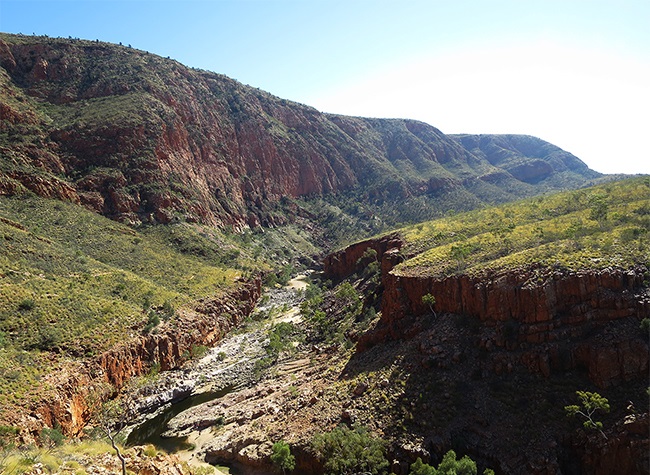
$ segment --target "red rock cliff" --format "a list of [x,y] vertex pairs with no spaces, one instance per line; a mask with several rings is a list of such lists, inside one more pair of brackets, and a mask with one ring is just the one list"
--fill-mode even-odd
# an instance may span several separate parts
[[[323,114],[310,107],[284,100],[217,74],[186,68],[179,63],[138,50],[104,43],[2,34],[0,38],[0,111],[3,115],[0,150],[8,159],[6,177],[0,172],[0,193],[15,193],[20,185],[42,194],[70,199],[110,217],[128,222],[185,219],[236,226],[281,224],[283,218],[272,211],[282,197],[300,197],[360,189],[363,199],[380,200],[457,190],[472,204],[482,201],[472,191],[477,185],[504,199],[516,198],[509,190],[520,190],[518,197],[536,193],[535,187],[494,166],[485,158],[478,158],[457,142],[433,127],[416,121],[367,119]],[[600,175],[586,168],[571,171],[552,184],[554,175],[567,170],[536,156],[518,160],[545,163],[545,187],[579,186]],[[37,175],[52,181],[52,185],[31,185],[26,175]],[[498,183],[486,177],[502,176]]]
[[[385,261],[384,256],[389,250],[393,253],[399,251],[403,244],[403,242],[397,234],[391,234],[378,239],[368,240],[353,244],[344,249],[326,256],[323,262],[323,268],[325,276],[330,279],[336,280],[340,280],[360,271],[368,264],[363,258],[365,253],[370,249],[377,253],[377,260],[381,262]],[[387,273],[390,269],[381,269]]]
[[[547,269],[518,269],[501,272],[487,272],[479,276],[459,275],[438,278],[414,276],[402,276],[392,272],[383,276],[384,288],[381,325],[386,336],[398,338],[408,332],[410,317],[428,313],[430,309],[421,302],[424,295],[431,294],[436,298],[435,310],[440,314],[449,313],[467,315],[479,319],[483,325],[494,328],[494,337],[482,341],[481,345],[530,350],[521,357],[521,362],[534,371],[548,375],[550,371],[580,365],[586,367],[593,382],[602,387],[646,376],[648,369],[648,344],[640,336],[638,326],[641,319],[650,316],[650,300],[643,294],[646,269],[640,267],[633,269],[614,269],[571,271]],[[562,361],[552,356],[568,343],[571,357]],[[617,332],[607,330],[609,325],[617,325]],[[532,351],[536,346],[545,348],[545,352]],[[597,338],[593,336],[601,330],[606,333]]]

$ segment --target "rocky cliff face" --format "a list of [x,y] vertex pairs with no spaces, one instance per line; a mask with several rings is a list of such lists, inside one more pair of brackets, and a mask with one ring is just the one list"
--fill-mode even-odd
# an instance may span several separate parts
[[[364,256],[369,249],[375,252],[377,261],[384,262],[384,256],[389,250],[392,253],[398,252],[403,243],[397,234],[390,234],[379,239],[363,241],[352,245],[342,250],[333,253],[326,256],[323,261],[323,270],[327,278],[337,281],[359,272],[369,263],[364,261]],[[382,269],[388,271],[391,269]]]
[[442,313],[464,314],[480,320],[482,324],[493,329],[493,336],[484,338],[479,344],[488,350],[492,348],[505,348],[517,353],[517,359],[531,370],[548,376],[551,372],[562,371],[578,366],[585,367],[595,385],[606,387],[644,377],[648,370],[648,345],[638,330],[640,320],[650,314],[650,301],[643,283],[648,269],[640,267],[633,269],[606,269],[599,271],[570,272],[559,270],[529,268],[474,276],[463,275],[440,278],[407,277],[389,273],[383,280],[385,288],[382,303],[382,323],[393,338],[408,332],[409,316],[421,315],[431,312],[422,302],[422,297],[429,293],[436,297],[435,311]]
[[191,356],[193,347],[213,345],[251,313],[261,293],[261,279],[255,279],[248,282],[242,282],[238,289],[220,298],[200,300],[191,310],[184,310],[178,320],[169,322],[160,327],[158,332],[125,341],[122,345],[107,351],[94,360],[83,363],[79,362],[59,372],[53,373],[44,384],[44,388],[50,388],[41,399],[34,403],[32,416],[15,424],[36,434],[43,425],[54,427],[59,426],[66,435],[75,436],[82,431],[92,416],[93,405],[98,403],[97,395],[102,393],[103,386],[107,383],[119,390],[130,378],[144,374],[155,364],[162,370],[177,368]]
[[487,351],[501,348],[513,352],[508,361],[495,360],[494,369],[499,373],[509,364],[521,364],[534,372],[548,376],[553,372],[579,367],[585,368],[595,385],[605,387],[642,378],[647,374],[649,348],[638,329],[640,320],[650,315],[650,297],[646,282],[648,269],[641,266],[631,269],[584,270],[576,272],[559,269],[537,268],[524,268],[498,272],[487,272],[473,276],[462,274],[443,277],[407,276],[391,271],[401,259],[398,252],[402,244],[398,236],[393,235],[379,240],[370,240],[355,244],[326,258],[324,268],[327,277],[340,279],[358,272],[361,258],[368,248],[376,250],[381,263],[383,292],[381,309],[382,315],[378,329],[362,338],[361,346],[388,339],[399,339],[418,330],[412,325],[416,317],[430,314],[430,308],[422,302],[422,297],[430,293],[436,300],[434,310],[441,314],[457,314],[475,318],[490,331],[478,344]]
[[485,200],[503,201],[540,192],[537,181],[546,189],[581,186],[598,175],[573,156],[572,163],[519,152],[517,166],[510,162],[504,167],[480,154],[474,154],[455,139],[426,124],[407,120],[379,120],[326,115],[304,105],[285,101],[217,74],[189,69],[176,62],[125,47],[96,42],[4,35],[0,36],[0,109],[3,115],[0,151],[5,158],[0,174],[0,194],[14,194],[25,188],[43,195],[79,202],[100,213],[127,222],[153,221],[165,223],[179,218],[238,227],[281,224],[283,218],[271,210],[284,197],[302,197],[354,190],[367,201],[396,200],[419,195],[436,197],[455,189],[460,203],[477,204]]
[[[458,437],[470,454],[505,473],[539,474],[556,473],[647,473],[648,462],[647,414],[628,401],[637,398],[647,385],[649,347],[647,337],[638,327],[642,318],[650,317],[650,296],[647,285],[648,268],[641,266],[628,269],[612,268],[576,271],[536,267],[438,277],[402,274],[394,267],[403,260],[400,239],[393,235],[390,247],[385,240],[371,240],[356,244],[327,258],[325,272],[331,278],[343,278],[358,272],[357,262],[367,249],[376,249],[381,260],[383,294],[380,321],[358,342],[358,360],[373,360],[389,348],[404,356],[402,367],[409,373],[404,404],[428,414],[415,418],[412,440],[424,439],[423,448],[433,453],[444,453]],[[615,399],[616,412],[606,421],[607,438],[569,426],[562,412],[563,401],[578,388],[593,387]],[[429,293],[435,296],[434,314],[421,298]],[[512,432],[522,429],[515,443]]]

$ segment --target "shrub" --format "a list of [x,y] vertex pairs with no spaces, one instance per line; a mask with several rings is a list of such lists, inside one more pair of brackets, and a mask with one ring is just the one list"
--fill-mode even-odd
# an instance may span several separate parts
[[175,309],[169,300],[166,300],[163,305],[162,310],[162,315],[164,320],[167,321],[174,317],[176,313]]
[[61,431],[59,427],[52,428],[44,427],[40,434],[40,438],[43,445],[50,447],[59,446],[63,444],[65,438]]
[[[444,456],[437,469],[430,465],[423,463],[420,457],[410,466],[410,475],[477,475],[477,467],[475,462],[470,457],[466,455],[459,459],[456,458],[456,454],[453,450],[449,450]],[[495,473],[490,469],[486,469],[483,475],[492,475]]]
[[290,451],[290,447],[285,441],[280,441],[273,444],[272,449],[271,460],[274,466],[280,469],[284,475],[288,471],[292,471],[295,467],[295,458]]
[[148,333],[160,324],[160,319],[157,313],[153,311],[149,311],[148,316],[147,322],[144,328],[144,333]]
[[352,429],[346,426],[339,426],[330,432],[318,434],[312,439],[312,445],[324,462],[324,467],[327,474],[347,474],[365,472],[373,474],[386,473],[390,463],[385,457],[385,442],[370,435],[367,429],[356,425]]
[[152,458],[158,455],[158,452],[155,446],[151,445],[148,445],[144,447],[143,452],[144,455]]
[[[640,327],[643,332],[647,335],[650,331],[650,318],[646,317],[644,318],[643,318],[640,324]],[[0,345],[1,347],[1,343]]]
[[35,306],[35,302],[34,300],[30,298],[26,298],[21,301],[18,306],[18,309],[22,311],[28,311],[32,310]]

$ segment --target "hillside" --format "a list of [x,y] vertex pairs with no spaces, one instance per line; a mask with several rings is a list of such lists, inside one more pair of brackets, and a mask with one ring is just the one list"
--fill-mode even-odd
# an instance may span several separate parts
[[43,387],[42,379],[56,368],[60,369],[74,359],[91,359],[131,338],[158,332],[160,324],[176,321],[196,306],[196,301],[205,298],[218,298],[237,287],[237,280],[252,269],[261,270],[268,265],[261,261],[256,264],[236,242],[214,233],[210,236],[189,225],[144,229],[138,231],[95,214],[77,205],[33,197],[0,198],[0,287],[0,405],[0,419],[11,418],[12,406],[26,406],[52,388]]
[[310,107],[284,100],[214,73],[187,68],[174,61],[126,47],[97,42],[1,34],[0,39],[0,103],[3,119],[0,131],[0,193],[14,194],[26,188],[40,195],[77,202],[101,214],[128,223],[152,222],[167,223],[178,219],[236,227],[274,226],[290,222],[297,213],[290,200],[320,197],[339,204],[344,199],[376,212],[376,218],[391,223],[430,218],[451,209],[466,210],[487,203],[496,203],[555,190],[584,186],[602,177],[572,155],[536,138],[494,137],[493,143],[535,143],[535,147],[520,146],[505,159],[495,160],[495,153],[468,137],[449,137],[433,127],[413,120],[371,119],[323,114]]
[[[90,436],[99,406],[110,399],[135,402],[139,422],[183,399],[223,390],[226,399],[199,405],[174,422],[178,436],[204,434],[193,457],[214,463],[242,463],[269,471],[272,442],[288,440],[298,457],[298,473],[323,473],[325,460],[314,451],[313,438],[345,423],[380,439],[392,472],[406,475],[418,456],[434,463],[450,448],[506,474],[609,473],[615,468],[638,474],[648,465],[646,425],[648,354],[647,324],[650,319],[650,182],[646,176],[618,181],[589,169],[579,158],[541,139],[520,135],[447,135],[427,124],[405,119],[375,119],[325,114],[214,73],[188,68],[174,61],[127,47],[92,41],[0,34],[0,469],[17,463],[26,472],[35,464],[9,445],[48,444],[42,427],[51,427],[71,438]],[[566,418],[563,407],[574,402],[576,390],[599,390],[612,404],[612,413],[603,416],[607,440]],[[298,290],[281,286],[300,270],[313,277]],[[143,448],[129,449],[134,468],[147,465]],[[71,455],[65,447],[55,450],[63,471]],[[332,247],[355,241],[351,246],[322,258]],[[83,455],[86,469],[97,462]],[[197,361],[207,354],[206,371]]]

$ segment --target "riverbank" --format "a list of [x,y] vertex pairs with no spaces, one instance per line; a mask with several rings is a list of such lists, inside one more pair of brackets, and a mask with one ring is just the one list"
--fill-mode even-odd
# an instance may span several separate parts
[[[155,379],[130,395],[136,402],[138,413],[142,415],[129,431],[128,444],[153,444],[165,451],[176,454],[180,459],[195,467],[206,466],[205,456],[209,448],[214,446],[215,428],[222,420],[218,414],[209,422],[188,424],[192,414],[201,413],[229,396],[243,400],[250,389],[258,387],[261,381],[276,373],[288,375],[309,364],[309,359],[298,359],[298,363],[286,358],[261,373],[257,362],[265,356],[271,327],[281,322],[299,324],[302,319],[299,306],[304,298],[304,290],[308,284],[308,276],[300,275],[291,280],[286,287],[267,289],[251,317],[241,329],[234,330],[201,358],[190,361],[178,370],[160,373]],[[208,429],[201,429],[201,424],[208,425]]]

